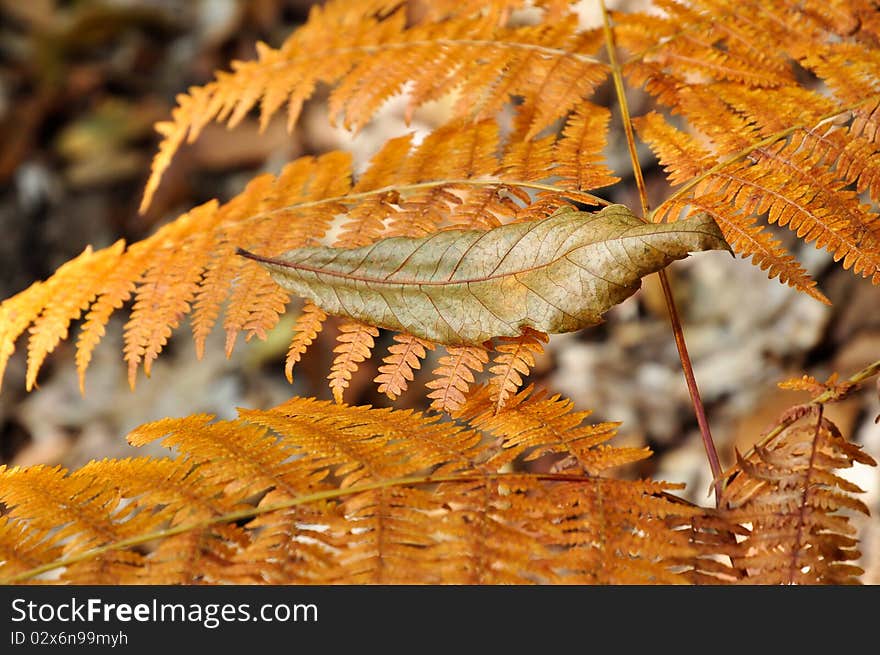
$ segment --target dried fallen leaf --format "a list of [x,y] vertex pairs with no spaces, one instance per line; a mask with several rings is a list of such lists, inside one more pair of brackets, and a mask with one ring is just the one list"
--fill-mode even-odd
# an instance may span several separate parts
[[647,224],[621,205],[612,205],[594,214],[566,208],[541,221],[508,224],[491,230],[446,230],[421,238],[390,237],[356,249],[321,247],[298,248],[271,259],[239,249],[239,254],[262,263],[282,287],[310,300],[326,312],[451,346],[478,345],[493,337],[521,335],[526,328],[548,333],[570,332],[600,322],[602,314],[634,293],[641,285],[641,278],[697,251],[729,248],[716,224],[705,214],[673,223]]

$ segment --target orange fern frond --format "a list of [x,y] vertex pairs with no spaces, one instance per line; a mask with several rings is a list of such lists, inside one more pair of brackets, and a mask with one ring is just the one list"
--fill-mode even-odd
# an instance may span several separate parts
[[[230,295],[227,311],[223,323],[226,334],[225,350],[227,357],[232,354],[238,334],[243,330],[248,330],[248,337],[255,335],[265,339],[266,330],[275,324],[289,301],[289,295],[272,282],[268,277],[249,267],[240,272]],[[259,236],[266,237],[273,233],[279,237],[282,230],[270,228],[260,231]]]
[[50,298],[48,284],[41,282],[37,282],[0,304],[0,374],[4,373],[9,360],[15,349],[14,345],[19,336],[23,333],[37,316],[42,312]]
[[191,322],[197,357],[201,359],[204,353],[205,342],[220,315],[222,306],[228,295],[241,263],[229,254],[244,240],[251,222],[246,219],[250,216],[259,216],[276,180],[270,175],[260,175],[251,180],[242,193],[220,207],[216,225],[223,226],[218,231],[212,257],[206,264],[198,290],[192,304],[193,312]]
[[[516,140],[512,139],[502,164],[502,169],[507,176],[513,179],[528,180],[540,180],[546,177],[548,172],[558,166],[554,149],[557,143],[556,135],[549,135],[541,138]],[[602,139],[604,131],[597,136]]]
[[[439,222],[432,214],[436,213],[435,208],[442,199],[453,207],[453,213],[448,218],[451,225],[456,227],[486,230],[497,227],[523,209],[512,200],[513,194],[500,185],[480,188],[465,189],[457,188],[451,191],[436,189],[413,202],[407,202],[402,207],[416,225],[423,228],[423,235],[433,230],[424,228],[433,228]],[[445,198],[440,197],[443,193],[447,194]],[[412,236],[421,236],[421,234],[412,234]]]
[[674,127],[658,112],[652,111],[644,115],[632,120],[642,140],[648,143],[657,156],[670,184],[677,185],[687,182],[709,169],[715,162],[707,151],[696,143],[693,137]]
[[211,422],[211,415],[194,415],[189,417],[164,419],[135,429],[127,437],[131,445],[143,445],[159,438],[163,446],[177,449],[194,464],[198,464],[199,485],[206,490],[210,488],[222,489],[225,495],[234,496],[240,493],[259,493],[272,487],[293,496],[309,486],[308,480],[299,480],[292,475],[297,465],[289,460],[291,452],[277,443],[276,439],[263,428],[255,425],[224,421]]
[[374,338],[379,336],[378,328],[353,321],[345,321],[339,326],[338,344],[333,351],[337,355],[334,359],[328,379],[330,388],[337,403],[342,403],[343,392],[348,387],[353,373],[357,370],[359,363],[369,358],[374,344]]
[[[698,146],[654,113],[639,119],[640,132],[661,158],[673,184],[684,185],[654,212],[653,219],[671,215],[691,201],[726,222],[731,245],[760,266],[820,300],[824,300],[793,259],[753,223],[759,217],[789,228],[801,239],[827,251],[846,268],[880,285],[880,221],[875,210],[859,201],[858,194],[866,190],[876,195],[880,164],[880,144],[867,134],[876,134],[878,97],[875,83],[877,67],[868,41],[859,40],[859,3],[838,4],[831,12],[755,2],[738,3],[735,11],[723,3],[695,2],[688,6],[664,2],[665,16],[620,15],[615,28],[619,43],[633,53],[624,71],[674,113],[679,113],[705,140]],[[798,66],[811,71],[832,90],[829,95],[793,75]]]
[[535,364],[535,356],[543,353],[543,344],[548,342],[549,338],[545,333],[526,328],[524,334],[519,337],[503,337],[498,340],[494,350],[498,353],[494,359],[494,364],[488,369],[492,375],[489,382],[490,390],[490,395],[495,404],[495,411],[498,412],[505,404],[509,396],[517,391],[522,385],[522,376],[526,376]]
[[188,312],[198,290],[203,269],[210,254],[211,221],[217,217],[217,203],[212,201],[193,210],[165,228],[166,247],[153,249],[150,253],[148,267],[137,287],[130,320],[125,327],[125,359],[128,363],[128,382],[133,389],[139,364],[143,362],[145,372],[149,377],[152,361],[156,358],[184,314]]
[[[352,523],[339,525],[339,540],[351,545],[351,549],[340,552],[342,568],[330,582],[382,583],[507,584],[540,583],[685,583],[679,562],[692,557],[696,551],[689,543],[686,530],[669,530],[669,524],[683,525],[696,512],[662,497],[664,486],[606,480],[586,480],[581,483],[545,483],[528,476],[511,474],[498,481],[491,479],[443,483],[433,494],[421,489],[395,489],[358,494],[344,504]],[[630,503],[639,507],[637,519],[621,508]],[[633,521],[641,525],[638,532],[631,529]],[[541,516],[533,511],[540,505]]]
[[506,24],[512,13],[525,8],[534,11],[538,9],[541,13],[541,22],[551,22],[565,16],[568,12],[571,4],[570,0],[495,0],[488,2],[481,0],[435,0],[429,4],[418,6],[413,19],[415,22],[436,21],[455,16],[489,15],[494,17],[496,23],[500,25]]
[[385,225],[382,214],[389,211],[382,196],[373,196],[348,212],[344,224],[336,241],[336,245],[340,247],[352,247],[368,244],[385,231]]
[[[223,552],[233,549],[243,533],[233,522],[202,532],[197,548],[182,547],[196,532],[179,537],[169,536],[148,559],[133,548],[106,548],[107,544],[121,543],[186,522],[207,520],[240,507],[241,496],[232,492],[220,493],[187,466],[170,460],[140,458],[93,462],[69,474],[58,468],[36,467],[0,470],[3,480],[1,495],[7,506],[33,517],[28,523],[29,537],[38,537],[39,549],[27,538],[12,550],[18,558],[7,559],[3,569],[6,576],[33,569],[53,560],[66,560],[62,580],[71,583],[113,584],[136,583],[140,580],[181,584],[220,574],[224,565]],[[61,531],[55,517],[72,509],[75,516],[64,522]],[[94,550],[91,558],[79,559],[76,554]]]
[[395,343],[389,347],[389,353],[383,360],[384,364],[378,367],[379,375],[374,379],[380,393],[384,393],[393,400],[400,396],[414,378],[413,370],[421,367],[420,360],[426,356],[426,349],[434,350],[435,345],[430,342],[410,335],[396,334],[394,338]]
[[9,510],[0,520],[0,576],[5,582],[42,581],[41,574],[53,572],[50,582],[122,584],[323,583],[687,583],[706,567],[693,564],[711,555],[695,538],[694,524],[719,522],[701,509],[669,495],[675,485],[646,481],[607,480],[565,471],[550,474],[502,473],[482,460],[483,438],[481,431],[419,412],[344,406],[325,401],[295,398],[270,410],[241,410],[238,420],[214,422],[209,415],[163,420],[137,428],[128,437],[133,445],[160,440],[180,453],[173,459],[142,458],[93,462],[73,473],[41,466],[24,469],[0,467],[0,500]]
[[[717,222],[730,246],[743,257],[751,257],[754,264],[767,271],[770,278],[779,277],[780,281],[796,288],[827,304],[828,300],[816,287],[816,283],[796,260],[753,218],[749,218],[730,206],[725,195],[708,193],[707,189],[712,185],[723,184],[714,180],[723,179],[726,174],[722,172],[717,177],[710,175],[697,188],[698,192],[694,196],[684,200],[666,203],[661,212],[655,212],[655,219],[679,217],[683,209],[690,207],[689,213],[706,212]],[[691,137],[669,125],[658,113],[652,112],[634,121],[640,134],[654,149],[672,185],[695,178],[711,168],[716,163],[708,153],[697,145]]]
[[618,44],[634,55],[626,64],[644,63],[653,66],[657,73],[678,79],[732,81],[756,87],[770,88],[793,82],[794,77],[783,52],[779,51],[779,44],[789,42],[795,36],[788,32],[785,21],[771,21],[759,2],[744,2],[736,5],[706,1],[698,1],[687,5],[670,2],[657,3],[661,12],[615,14],[615,36]]
[[[64,544],[64,551],[86,550],[109,540],[121,540],[149,529],[152,519],[135,512],[133,507],[119,507],[120,493],[110,481],[96,477],[88,467],[70,476],[59,467],[34,466],[3,470],[2,502],[29,517],[29,531],[56,545]],[[133,552],[118,552],[97,560],[104,573],[94,575],[94,582],[98,583],[121,575],[124,570],[141,562],[143,558]],[[57,518],[64,507],[77,507],[75,514],[59,525]]]
[[[78,318],[83,310],[87,309],[96,296],[96,289],[116,263],[124,247],[124,243],[120,240],[110,248],[94,253],[89,246],[81,255],[63,265],[58,271],[63,271],[60,277],[47,282],[43,291],[48,302],[40,315],[34,320],[30,330],[32,336],[28,344],[28,365],[26,381],[27,390],[31,390],[35,384],[38,370],[48,354],[52,352],[60,340],[67,338],[69,322]],[[60,284],[59,280],[65,280],[65,285]]]
[[[843,267],[872,280],[876,285],[880,283],[880,243],[872,226],[877,216],[869,211],[867,206],[859,203],[855,192],[846,191],[827,166],[811,162],[805,154],[790,147],[777,147],[760,150],[761,160],[753,166],[727,172],[740,185],[727,190],[727,195],[734,204],[748,213],[767,213],[769,221],[787,227],[807,242],[815,241],[816,247],[828,250],[836,260],[842,260]],[[772,195],[765,193],[756,198],[750,193],[752,189],[774,191]]]
[[[180,96],[171,121],[158,125],[163,138],[141,206],[146,209],[170,160],[184,140],[194,141],[207,123],[216,120],[235,126],[259,101],[262,126],[287,102],[289,125],[295,124],[303,103],[321,82],[335,87],[330,96],[331,121],[344,117],[345,126],[356,130],[366,124],[386,99],[399,92],[410,82],[409,103],[413,108],[454,91],[458,97],[455,113],[479,119],[490,117],[514,95],[532,109],[528,139],[563,116],[603,80],[607,69],[592,56],[602,42],[578,33],[576,16],[569,15],[550,24],[509,27],[498,24],[498,16],[450,17],[406,26],[406,8],[391,2],[350,3],[336,1],[312,9],[308,22],[276,50],[260,43],[257,61],[233,63],[233,73],[219,73],[216,80]],[[542,102],[551,95],[554,102]]]
[[27,522],[13,519],[8,513],[0,517],[0,561],[2,561],[2,571],[5,576],[9,577],[38,568],[43,563],[57,560],[63,557],[63,547],[46,539],[43,531],[32,528]]
[[293,368],[322,329],[327,316],[321,309],[310,302],[305,301],[293,329],[294,333],[285,360],[285,374],[289,382],[293,382]]
[[655,148],[675,183],[694,173],[693,195],[670,199],[655,211],[655,219],[674,216],[687,204],[700,211],[705,211],[715,218],[734,250],[746,257],[752,256],[754,263],[785,282],[823,301],[827,301],[797,262],[754,222],[756,216],[766,214],[769,222],[789,227],[807,242],[816,240],[816,246],[825,248],[856,273],[876,278],[879,265],[871,225],[876,222],[865,206],[858,203],[853,193],[842,189],[847,182],[836,180],[830,168],[818,161],[821,151],[804,148],[802,139],[795,139],[784,146],[754,148],[751,163],[740,162],[721,167],[686,140],[686,136],[666,125],[654,114],[639,123],[640,133]]
[[561,137],[554,148],[554,157],[556,164],[552,171],[561,179],[559,183],[563,188],[586,191],[611,185],[619,181],[602,162],[602,153],[607,144],[607,132],[611,112],[588,103],[581,103],[568,119],[562,131]]
[[431,408],[440,411],[451,413],[461,408],[465,401],[465,396],[470,386],[475,380],[473,371],[480,372],[488,361],[488,355],[485,348],[472,346],[446,347],[447,355],[440,357],[438,366],[433,372],[436,378],[426,383],[426,387],[433,390],[427,396],[432,399]]
[[[535,139],[522,139],[512,138],[502,164],[503,178],[539,182],[552,176],[556,190],[538,190],[538,198],[559,201],[561,195],[595,205],[595,198],[572,192],[592,190],[611,185],[620,180],[602,162],[602,153],[607,144],[607,135],[610,113],[607,109],[585,101],[569,114],[559,135]],[[511,189],[512,194],[516,194],[517,189]]]
[[[148,240],[134,245],[120,255],[115,265],[100,281],[100,289],[97,298],[85,316],[77,341],[76,363],[81,393],[85,388],[85,373],[91,360],[94,349],[105,334],[105,327],[114,311],[122,307],[134,291],[147,262],[153,242]],[[51,279],[57,279],[67,286],[65,277],[56,272]],[[161,230],[156,236],[162,235]]]
[[340,407],[310,399],[294,398],[271,410],[240,410],[241,420],[270,429],[277,434],[294,436],[286,443],[300,454],[294,466],[315,484],[330,474],[339,479],[343,488],[362,482],[401,477],[428,470],[444,475],[471,469],[478,451],[479,435],[452,424],[408,410],[372,409],[361,407]]
[[[751,257],[752,263],[767,271],[768,277],[772,279],[778,277],[780,281],[798,289],[826,304],[831,304],[827,297],[816,287],[816,283],[792,255],[754,219],[745,219],[720,196],[707,195],[691,199],[686,203],[690,208],[690,214],[704,212],[715,220],[731,247],[744,258]],[[670,216],[676,215],[685,203],[681,205],[671,204],[667,206]]]
[[738,463],[727,476],[721,504],[725,518],[734,523],[751,524],[749,535],[739,544],[740,554],[733,562],[748,573],[744,581],[759,584],[840,584],[856,582],[862,569],[849,563],[859,557],[850,519],[851,513],[868,513],[867,507],[852,495],[861,491],[856,485],[835,474],[834,470],[852,467],[855,463],[877,465],[859,446],[846,441],[835,426],[823,414],[822,406],[804,413],[801,421],[789,426],[767,442],[757,445],[749,456],[738,456]]
[[647,458],[652,452],[646,448],[610,447],[602,445],[614,436],[618,423],[585,424],[589,411],[573,411],[573,403],[557,394],[549,396],[543,391],[535,392],[533,384],[512,397],[498,413],[488,387],[484,386],[470,395],[467,401],[453,416],[499,440],[499,448],[491,456],[487,463],[497,470],[522,456],[527,462],[552,452],[560,456],[559,467],[566,470],[574,469],[596,475],[609,468]]
[[[552,191],[555,165],[545,155],[511,164],[517,157],[507,155],[507,148],[524,152],[526,146],[500,143],[497,125],[488,120],[472,126],[460,124],[440,130],[415,147],[410,136],[389,141],[352,185],[351,156],[337,151],[317,157],[303,157],[287,165],[276,178],[264,174],[254,179],[241,194],[221,206],[203,205],[122,252],[105,275],[94,274],[96,299],[87,312],[78,341],[76,360],[81,382],[110,316],[134,294],[140,296],[126,331],[126,353],[132,379],[138,366],[152,361],[184,314],[192,311],[192,331],[199,357],[203,352],[205,340],[225,310],[222,320],[229,354],[240,332],[245,330],[246,338],[263,337],[277,322],[289,298],[272,280],[263,268],[234,255],[237,247],[272,256],[322,239],[335,217],[342,217],[338,245],[369,243],[382,234],[413,235],[451,226],[495,227],[503,220],[542,218],[548,207],[564,204],[564,200],[548,195],[553,202],[523,209],[530,200],[529,187]],[[15,341],[41,313],[48,298],[38,285],[21,296],[4,302],[9,317],[0,336],[2,365],[13,351]],[[59,289],[76,282],[66,268],[50,278]],[[171,296],[162,290],[177,278],[184,283]],[[576,198],[589,201],[578,189]]]
[[[449,217],[454,224],[470,227],[476,225],[473,209],[461,206],[460,190],[463,186],[455,182],[473,179],[491,180],[499,169],[498,151],[500,140],[498,126],[494,120],[484,120],[468,126],[463,122],[454,122],[440,127],[425,138],[420,147],[401,163],[398,175],[401,185],[420,186],[425,180],[436,179],[450,171],[455,171],[457,180],[449,180],[449,184],[416,190],[398,202],[400,209],[392,218],[391,233],[412,236],[435,231]],[[464,187],[465,193],[478,193],[483,190]],[[486,214],[481,214],[476,220],[482,220]]]
[[[288,294],[281,289],[258,267],[248,266],[232,253],[238,247],[268,249],[276,254],[321,238],[332,221],[333,202],[317,207],[308,203],[342,195],[350,190],[350,176],[351,156],[345,153],[331,152],[316,158],[301,158],[287,165],[282,171],[264,201],[267,209],[255,215],[245,216],[231,234],[224,235],[225,254],[237,271],[229,297],[223,325],[226,332],[226,355],[231,354],[237,335],[244,330],[248,341],[251,337],[265,338],[266,332],[276,324],[289,299]],[[294,216],[287,215],[287,207],[295,202],[307,205]]]

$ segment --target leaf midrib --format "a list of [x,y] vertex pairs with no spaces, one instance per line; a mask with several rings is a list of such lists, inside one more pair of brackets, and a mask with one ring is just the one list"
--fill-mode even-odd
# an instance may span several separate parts
[[[628,239],[642,239],[652,236],[666,234],[663,230],[631,236],[624,236],[609,240],[602,240],[580,245],[565,252],[551,260],[542,264],[518,270],[510,273],[494,274],[479,277],[454,280],[419,281],[414,279],[405,279],[392,281],[363,275],[357,275],[320,267],[296,263],[289,263],[276,258],[258,256],[260,260],[270,264],[293,270],[309,272],[314,274],[370,284],[389,286],[416,286],[414,287],[465,285],[473,283],[480,283],[528,273],[537,270],[547,268],[554,265],[574,252],[582,248],[610,241],[622,241]],[[712,237],[710,233],[699,230],[688,230],[692,233],[696,232]],[[655,245],[647,244],[656,249]]]

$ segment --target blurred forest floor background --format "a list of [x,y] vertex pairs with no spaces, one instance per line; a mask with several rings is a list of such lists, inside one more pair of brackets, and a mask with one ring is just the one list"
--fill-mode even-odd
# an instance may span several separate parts
[[[234,59],[252,59],[258,39],[276,47],[308,14],[309,0],[134,0],[120,1],[0,0],[0,297],[6,298],[48,275],[90,244],[99,249],[123,237],[130,243],[150,234],[162,223],[211,198],[230,199],[258,172],[276,172],[293,158],[339,148],[352,151],[357,166],[363,166],[384,141],[409,130],[428,131],[445,120],[443,102],[425,108],[406,126],[401,102],[392,100],[357,137],[329,125],[321,92],[309,102],[294,132],[288,134],[281,116],[260,136],[253,116],[234,130],[210,124],[198,141],[178,154],[147,214],[136,212],[158,140],[151,125],[170,116],[176,94],[208,81]],[[880,356],[880,289],[835,265],[827,254],[800,244],[786,231],[778,233],[819,282],[834,306],[829,307],[778,283],[745,260],[709,252],[672,265],[670,272],[696,373],[724,466],[732,464],[735,450],[746,451],[787,407],[807,399],[801,394],[779,390],[776,382],[808,372],[822,380],[835,370],[845,377]],[[326,383],[336,331],[326,328],[295,371],[293,386],[285,380],[283,363],[299,301],[293,301],[277,329],[263,342],[240,343],[227,361],[220,332],[198,362],[185,321],[154,366],[153,377],[128,390],[120,342],[125,312],[118,312],[86,375],[86,396],[79,393],[73,362],[74,340],[62,343],[44,367],[35,393],[24,392],[26,340],[20,339],[0,394],[0,463],[80,466],[91,459],[148,454],[128,446],[123,435],[143,422],[205,411],[229,419],[238,407],[267,408],[298,394],[330,399]],[[578,333],[554,336],[528,381],[570,397],[578,409],[593,409],[592,419],[622,421],[617,445],[650,445],[656,456],[623,474],[688,483],[684,496],[703,505],[710,503],[708,469],[660,292],[652,275],[640,293],[609,312],[605,324]],[[880,459],[878,390],[872,386],[825,411],[842,430]],[[866,584],[880,584],[880,472],[861,466],[844,474],[863,488],[873,517],[859,520]],[[371,383],[391,335],[382,334],[372,360],[362,365],[345,396],[350,404],[390,405]],[[613,122],[608,155],[610,166],[625,179],[629,165],[618,120]],[[654,204],[668,191],[662,173],[646,149],[643,163]],[[429,357],[412,387],[395,405],[425,409],[421,387],[434,365]],[[608,199],[637,208],[638,200],[626,179],[608,192]],[[630,98],[635,116],[645,111],[645,98],[635,90]],[[594,100],[614,107],[613,89],[605,85]],[[590,1],[582,14],[585,21],[596,20]]]

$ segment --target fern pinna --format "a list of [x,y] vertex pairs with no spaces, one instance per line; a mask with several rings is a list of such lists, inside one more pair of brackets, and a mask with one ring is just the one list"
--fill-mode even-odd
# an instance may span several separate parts
[[[645,90],[655,105],[631,122],[659,159],[674,190],[644,217],[654,228],[627,211],[634,224],[595,241],[612,255],[583,276],[579,309],[592,321],[517,323],[518,331],[471,332],[453,304],[435,313],[445,330],[396,334],[374,381],[392,400],[403,394],[429,350],[444,348],[428,387],[431,408],[448,416],[343,406],[353,372],[373,354],[380,327],[407,325],[379,318],[377,311],[343,312],[330,300],[340,289],[323,282],[296,318],[285,367],[288,379],[331,313],[344,313],[328,378],[337,405],[296,398],[269,411],[243,410],[234,422],[196,416],[150,424],[130,435],[133,443],[162,438],[178,457],[96,462],[72,473],[43,467],[2,470],[0,496],[7,507],[0,540],[5,580],[24,580],[52,570],[64,581],[266,582],[361,581],[837,582],[857,579],[845,510],[864,510],[850,495],[858,490],[831,471],[871,459],[845,442],[823,414],[823,404],[843,396],[814,400],[808,427],[776,431],[718,480],[718,509],[697,508],[673,496],[669,484],[609,479],[606,469],[647,455],[603,445],[609,426],[586,426],[565,400],[519,389],[551,332],[585,327],[638,287],[640,277],[696,250],[726,247],[819,301],[829,302],[803,267],[766,228],[772,222],[825,250],[854,273],[880,285],[880,177],[880,24],[874,3],[867,1],[655,1],[650,12],[603,15],[609,29],[589,24],[565,2],[436,2],[416,12],[401,0],[322,4],[278,49],[260,43],[257,57],[180,96],[171,119],[156,126],[162,138],[142,203],[147,208],[174,154],[214,120],[234,126],[254,110],[264,126],[283,109],[291,126],[320,84],[329,88],[330,119],[357,131],[394,95],[405,93],[410,113],[430,101],[452,98],[449,120],[422,139],[407,134],[386,142],[363,172],[355,172],[348,153],[331,152],[290,162],[277,176],[261,174],[228,203],[203,203],[138,243],[85,251],[54,274],[0,304],[0,377],[21,335],[28,331],[26,388],[33,389],[44,361],[78,320],[76,363],[82,389],[91,357],[113,312],[127,307],[123,354],[132,387],[142,366],[146,374],[187,313],[199,355],[219,322],[230,354],[239,336],[265,338],[292,298],[258,262],[318,253],[367,252],[383,243],[432,243],[438,233],[470,234],[533,233],[558,218],[609,205],[603,190],[621,181],[604,160],[611,114],[593,94],[610,76]],[[625,231],[672,235],[663,245],[639,235],[640,247],[668,255],[624,284],[615,277],[633,256]],[[535,269],[545,285],[559,284],[542,264],[522,258],[509,283],[526,286],[520,274]],[[523,463],[546,452],[559,459],[552,473],[526,473]],[[609,299],[589,285],[589,279],[609,279],[629,292]],[[767,530],[783,507],[797,529]],[[482,254],[487,271],[503,265],[505,251]],[[431,256],[455,269],[464,258],[431,251]],[[391,315],[407,308],[401,300],[387,303]],[[857,384],[878,371],[870,367],[853,377]],[[689,243],[698,228],[712,243]],[[160,543],[145,555],[141,544]]]

